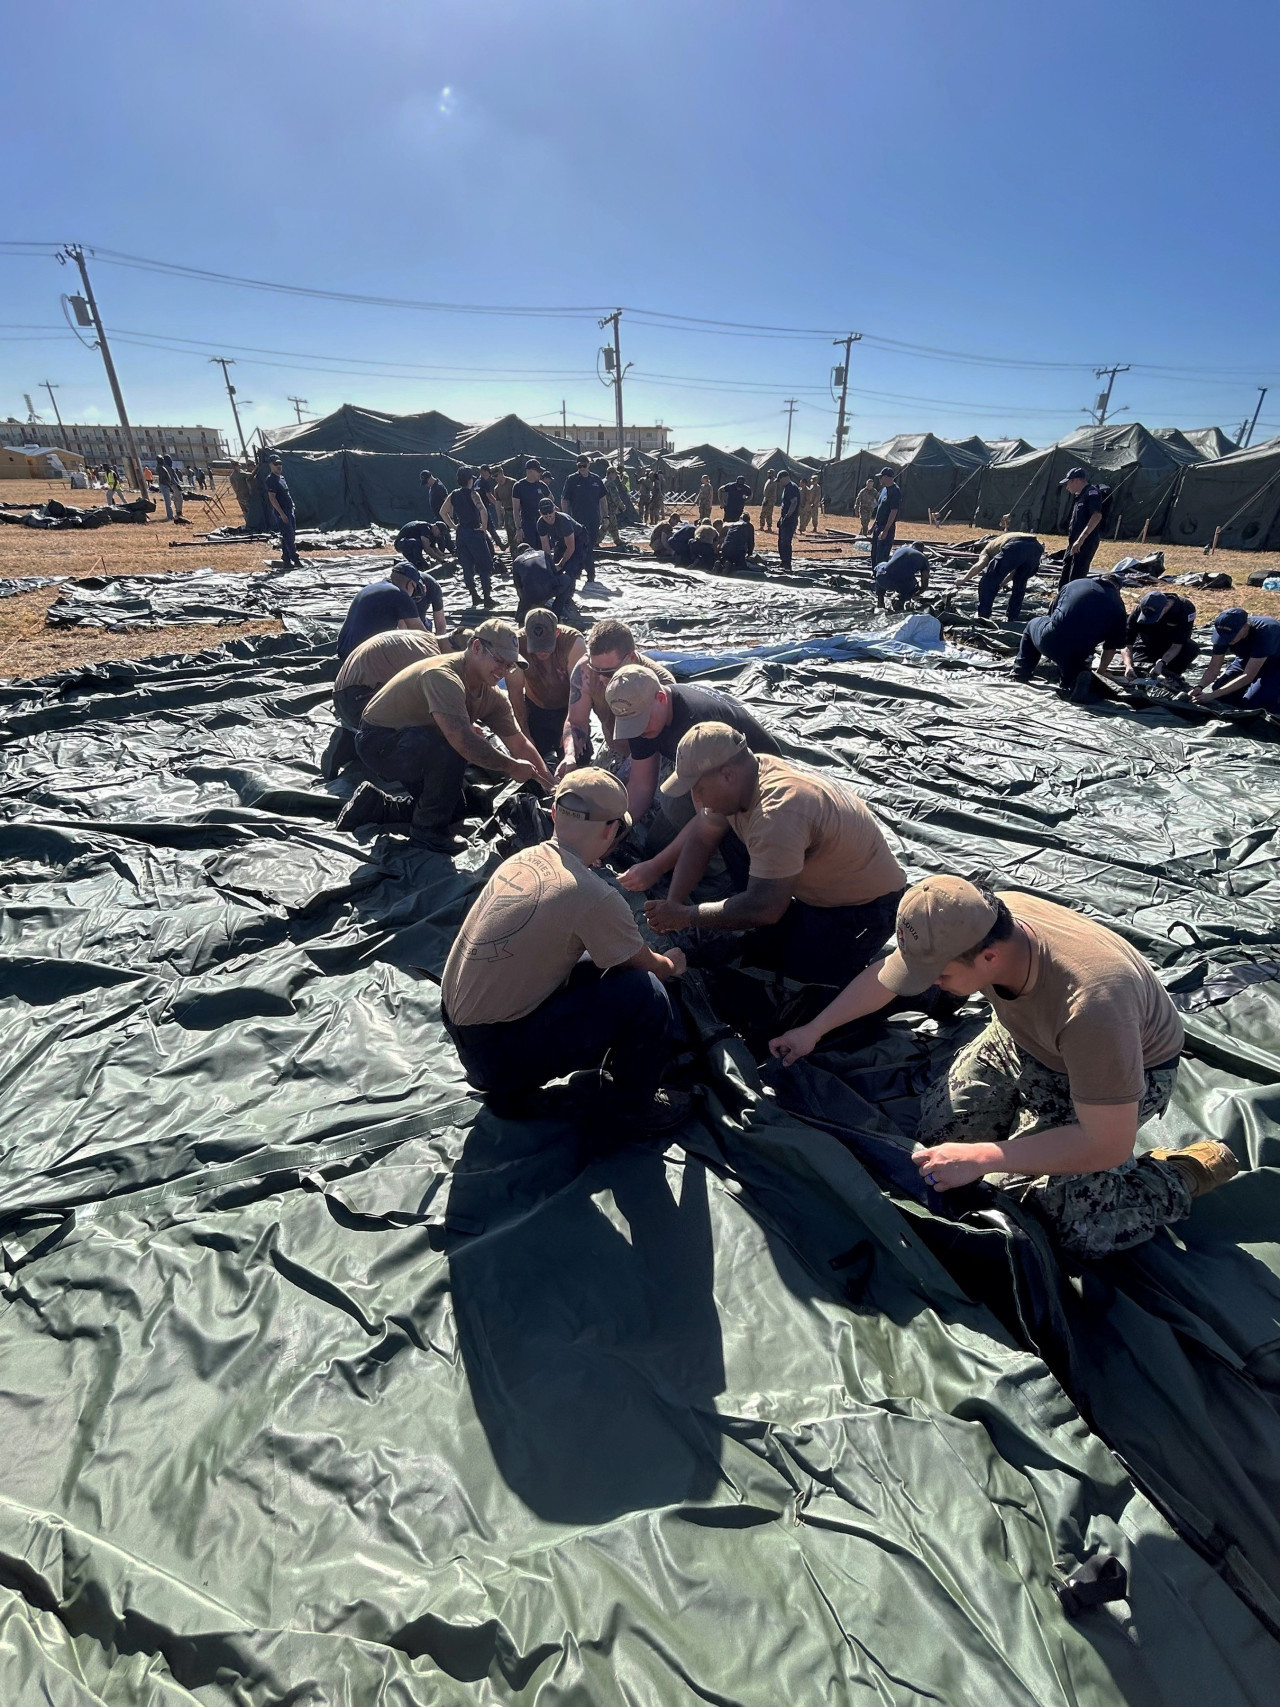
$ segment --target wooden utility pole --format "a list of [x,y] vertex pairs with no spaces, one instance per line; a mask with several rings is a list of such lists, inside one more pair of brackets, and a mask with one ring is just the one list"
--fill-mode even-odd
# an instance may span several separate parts
[[248,451],[236,403],[236,388],[229,379],[228,369],[229,365],[234,365],[234,358],[209,358],[211,365],[219,365],[222,370],[242,451],[242,458],[248,460]]
[[622,384],[624,372],[620,351],[620,327],[621,309],[599,321],[600,329],[612,325],[612,348],[606,347],[602,352],[606,372],[611,373],[615,394],[615,403],[617,446],[617,464],[620,475],[624,473],[624,422]]
[[61,386],[55,386],[46,380],[39,384],[48,392],[55,417],[57,421],[62,441],[62,448],[70,449],[67,439],[66,430],[62,421],[54,393]]
[[1100,427],[1105,424],[1115,380],[1118,373],[1130,371],[1129,364],[1117,365],[1107,368],[1095,369],[1095,376],[1099,379],[1106,378],[1108,382],[1105,391],[1099,395],[1096,406],[1096,424]]
[[97,336],[97,346],[102,356],[133,474],[140,494],[146,498],[149,493],[149,483],[135,440],[102,322],[87,272],[83,249],[78,245],[70,244],[57,256],[61,262],[72,261],[79,270],[84,293],[83,298],[71,297],[69,301],[79,324],[92,326]]
[[845,339],[834,339],[833,344],[838,347],[844,346],[844,363],[835,368],[833,378],[840,388],[837,424],[834,445],[834,461],[840,461],[846,430],[846,413],[849,369],[852,342],[861,341],[862,334],[848,334]]
[[788,423],[786,441],[786,454],[790,456],[790,449],[794,411],[798,406],[798,399],[786,399],[785,408],[788,418]]
[[297,396],[289,395],[286,400],[294,405],[298,425],[302,423],[302,412],[303,408],[308,406],[308,400]]

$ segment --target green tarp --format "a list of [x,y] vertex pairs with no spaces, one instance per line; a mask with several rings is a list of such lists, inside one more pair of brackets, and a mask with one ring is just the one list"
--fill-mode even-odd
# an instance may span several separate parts
[[507,473],[519,478],[523,476],[525,460],[535,456],[552,478],[552,483],[558,496],[564,477],[575,468],[578,452],[575,448],[522,421],[518,416],[508,415],[500,419],[466,431],[453,443],[452,454],[458,461],[476,467],[483,463],[493,466],[502,465]]
[[[1277,748],[1236,724],[1066,703],[948,654],[885,662],[824,661],[820,648],[696,666],[770,722],[786,751],[852,780],[896,836],[910,876],[946,869],[1030,888],[1104,919],[1148,955],[1184,1007],[1191,1041],[1171,1113],[1142,1143],[1222,1136],[1249,1166],[1173,1235],[1080,1273],[1060,1267],[1037,1226],[991,1196],[929,1202],[907,1157],[918,1092],[980,1018],[890,1017],[761,1082],[744,1044],[769,989],[733,971],[690,976],[679,998],[707,1100],[675,1144],[615,1151],[556,1111],[524,1124],[495,1119],[467,1097],[439,1018],[438,977],[467,902],[504,851],[541,832],[534,805],[509,789],[471,789],[468,850],[455,865],[395,839],[337,833],[333,814],[351,779],[323,785],[317,767],[331,730],[332,654],[284,634],[195,657],[100,666],[0,692],[4,725],[0,1212],[4,1304],[0,1314],[0,1700],[119,1707],[567,1707],[988,1704],[1001,1707],[1269,1707],[1280,1692],[1280,943]],[[817,634],[873,621],[866,585],[835,565],[812,576],[700,575],[617,563],[610,609],[655,650]],[[1098,1556],[1124,1566],[1125,1598],[1069,1619],[1054,1586]]]
[[352,450],[415,454],[447,451],[463,429],[463,425],[435,411],[401,416],[395,416],[347,404],[322,419],[280,431],[271,441],[278,446],[317,451]]
[[713,490],[718,494],[720,486],[744,476],[753,496],[761,482],[752,463],[738,458],[708,443],[674,453],[665,465],[670,472],[672,491],[692,495],[697,492],[704,472],[709,476]]

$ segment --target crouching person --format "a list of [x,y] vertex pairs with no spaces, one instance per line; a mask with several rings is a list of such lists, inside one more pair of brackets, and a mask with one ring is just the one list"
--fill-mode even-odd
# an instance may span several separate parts
[[1092,1259],[1133,1247],[1188,1216],[1192,1200],[1234,1176],[1239,1165],[1226,1145],[1210,1140],[1134,1156],[1138,1128],[1163,1114],[1171,1098],[1183,1043],[1183,1025],[1164,987],[1141,955],[1122,937],[1078,913],[1028,893],[994,894],[957,877],[925,879],[907,892],[897,910],[896,951],[862,971],[813,1023],[771,1041],[771,1052],[788,1065],[809,1052],[824,1033],[888,1005],[897,996],[919,996],[932,987],[965,998],[981,993],[993,1008],[993,1018],[922,1098],[916,1162],[927,1184],[942,1193],[985,1177],[1017,1198],[1053,1229],[1065,1251]]
[[502,863],[477,897],[449,954],[442,985],[442,1017],[470,1084],[493,1102],[498,1112],[520,1113],[522,1100],[552,1080],[580,1070],[603,1069],[601,1087],[612,1121],[635,1133],[671,1129],[687,1114],[687,1099],[659,1087],[674,1052],[675,1026],[664,983],[683,974],[686,962],[678,950],[656,955],[644,943],[626,898],[593,871],[630,825],[625,789],[614,777],[594,767],[579,767],[559,782],[554,799],[552,839],[516,853]]

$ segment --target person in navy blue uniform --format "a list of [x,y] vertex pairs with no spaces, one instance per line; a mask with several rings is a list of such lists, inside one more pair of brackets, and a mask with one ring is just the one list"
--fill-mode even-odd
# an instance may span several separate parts
[[476,608],[480,602],[477,591],[477,579],[485,610],[495,608],[491,587],[494,557],[486,506],[474,486],[476,470],[461,466],[457,473],[458,487],[447,496],[441,511],[441,520],[454,527],[456,548],[466,588]]
[[1049,614],[1031,619],[1024,630],[1013,672],[1015,681],[1029,682],[1043,653],[1059,666],[1062,691],[1078,699],[1087,698],[1091,690],[1091,660],[1098,645],[1103,647],[1100,669],[1105,672],[1115,652],[1126,644],[1127,614],[1121,594],[1110,576],[1073,581],[1059,593]]
[[561,585],[550,607],[557,616],[563,618],[567,609],[573,602],[578,575],[584,565],[585,555],[584,545],[585,529],[572,515],[557,509],[554,499],[548,496],[540,500],[536,537],[561,579]]
[[672,561],[678,566],[691,566],[692,550],[695,538],[695,525],[686,519],[673,528],[667,542]]
[[430,613],[436,634],[444,634],[447,630],[443,609],[443,597],[439,584],[406,562],[400,562],[393,567],[385,580],[368,584],[358,592],[352,602],[337,639],[337,657],[342,663],[356,647],[375,635],[395,629],[423,630],[428,628],[426,617]]
[[751,494],[750,485],[745,476],[740,475],[734,481],[727,483],[722,487],[719,495],[722,506],[724,523],[728,524],[738,521],[742,516]]
[[284,563],[290,566],[302,566],[296,547],[296,516],[294,502],[283,476],[280,458],[273,454],[269,459],[269,471],[264,486],[269,507],[276,519],[276,524],[281,534],[281,552]]
[[872,548],[871,562],[873,569],[888,561],[895,541],[896,524],[901,510],[902,494],[897,484],[894,470],[885,466],[878,473],[880,488],[871,530]]
[[783,482],[778,495],[777,539],[781,566],[788,569],[792,566],[793,542],[798,525],[801,505],[801,492],[793,474],[787,469],[783,475]]
[[748,558],[755,550],[755,528],[749,517],[744,515],[726,526],[720,545],[720,566],[732,571],[745,568]]
[[420,571],[426,574],[426,557],[429,552],[434,563],[443,561],[450,542],[449,530],[445,524],[439,521],[417,520],[400,529],[393,542],[395,549]]
[[535,549],[538,545],[539,505],[543,499],[551,497],[551,489],[542,476],[541,466],[536,458],[530,458],[526,464],[524,478],[513,485],[512,498],[515,509],[518,533],[524,544]]
[[895,597],[897,610],[909,599],[913,598],[928,587],[929,575],[928,560],[919,542],[899,547],[889,559],[875,571],[875,592],[877,607],[884,608],[887,596]]
[[1191,638],[1196,620],[1196,607],[1190,599],[1157,588],[1144,595],[1129,615],[1123,659],[1126,678],[1133,681],[1143,672],[1153,678],[1165,676],[1180,678],[1202,650]]
[[578,457],[576,471],[567,478],[563,486],[562,501],[565,509],[583,528],[582,546],[584,559],[582,567],[588,581],[593,577],[594,551],[599,539],[602,507],[605,496],[605,481],[599,474],[592,471],[589,458],[585,454]]
[[432,520],[439,520],[441,508],[448,494],[448,490],[430,469],[423,469],[420,474],[420,480],[425,489]]
[[1060,589],[1086,576],[1100,543],[1104,509],[1103,493],[1097,485],[1091,483],[1086,469],[1078,467],[1071,470],[1062,482],[1073,500],[1067,529],[1068,545],[1065,555],[1059,585]]
[[[1263,615],[1253,617],[1237,606],[1219,612],[1212,627],[1212,654],[1192,698],[1204,704],[1221,701],[1233,707],[1280,712],[1280,619]],[[1229,654],[1236,660],[1224,676],[1218,679]]]

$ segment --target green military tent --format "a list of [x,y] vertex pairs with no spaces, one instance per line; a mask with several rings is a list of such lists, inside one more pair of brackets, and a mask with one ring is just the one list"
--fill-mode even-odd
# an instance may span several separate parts
[[669,463],[672,479],[671,490],[692,494],[698,489],[703,473],[708,474],[713,488],[717,493],[722,485],[741,476],[746,478],[754,495],[757,482],[757,472],[753,464],[710,444],[703,444],[675,453]]
[[753,465],[759,475],[764,476],[771,472],[777,474],[787,469],[798,478],[807,478],[818,469],[819,465],[810,460],[795,458],[779,447],[775,447],[770,451],[758,452],[753,459]]
[[272,436],[272,444],[294,450],[323,451],[350,450],[416,454],[447,451],[463,428],[462,424],[436,411],[398,416],[345,404],[326,417],[282,430]]
[[1237,450],[1237,443],[1218,426],[1195,429],[1169,429],[1157,430],[1157,436],[1177,434],[1205,459],[1215,460],[1231,454]]
[[1032,451],[1034,447],[1022,437],[985,441],[988,453],[988,462],[999,463]]
[[458,437],[451,448],[451,454],[459,462],[475,467],[484,464],[502,467],[517,478],[523,476],[525,460],[535,456],[550,477],[553,488],[558,496],[565,477],[574,469],[579,452],[576,447],[553,437],[540,428],[530,425],[513,413],[468,430]]
[[1280,549],[1280,436],[1255,447],[1196,464],[1186,469],[1163,535],[1172,544],[1210,544],[1220,529],[1220,543],[1225,548],[1259,551]]
[[1061,483],[1072,467],[1086,467],[1091,479],[1109,487],[1111,495],[1105,526],[1107,537],[1137,538],[1146,526],[1149,538],[1162,533],[1183,471],[1193,462],[1193,454],[1155,436],[1138,422],[1079,429],[1050,446],[986,468],[981,478],[973,516],[976,526],[1001,527],[1005,516],[1014,530],[1053,534],[1063,532],[1069,512],[1069,497]]
[[857,495],[869,477],[874,481],[880,467],[885,466],[884,458],[876,451],[862,449],[843,459],[826,465],[821,476],[824,505],[829,514],[851,515],[855,513]]
[[[457,464],[444,454],[416,454],[342,450],[326,451],[284,449],[280,452],[282,469],[296,507],[298,526],[304,529],[352,528],[374,524],[395,528],[426,516],[426,501],[420,478],[423,469],[429,469],[450,486]],[[246,520],[251,529],[265,532],[271,525],[260,483],[255,481],[254,497]]]

